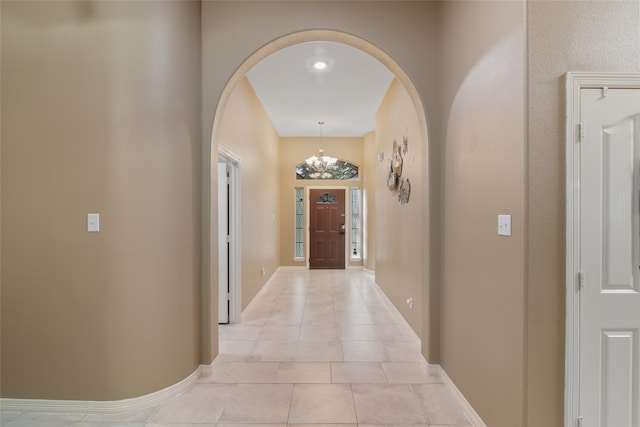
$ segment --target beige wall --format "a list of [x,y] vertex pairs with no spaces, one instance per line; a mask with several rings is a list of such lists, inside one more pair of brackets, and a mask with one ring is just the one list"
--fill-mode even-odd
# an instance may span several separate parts
[[375,271],[376,220],[376,181],[375,164],[377,156],[376,147],[375,130],[364,135],[363,142],[364,146],[363,155],[363,164],[364,172],[362,177],[363,187],[362,197],[363,219],[363,264],[364,268],[371,271]]
[[[294,261],[294,241],[295,219],[294,192],[295,187],[330,187],[335,186],[362,187],[362,180],[348,180],[344,181],[332,180],[300,180],[296,179],[295,167],[308,157],[318,152],[321,145],[324,149],[325,154],[360,166],[363,161],[363,138],[301,138],[288,137],[280,139],[280,160],[279,164],[281,228],[280,241],[280,266],[307,266],[307,261]],[[347,266],[362,265],[362,261],[351,261],[350,256]],[[308,211],[308,202],[305,198],[304,210],[306,215]],[[350,241],[347,235],[346,250],[350,249]],[[361,166],[360,174],[361,179],[366,172]],[[305,257],[309,258],[305,247]],[[346,193],[347,201],[351,197]]]
[[[441,113],[441,131],[444,157],[443,216],[443,258],[441,354],[442,366],[489,427],[508,427],[522,425],[524,413],[525,253],[526,232],[525,223],[525,79],[524,4],[520,2],[448,2],[441,5],[440,61]],[[497,236],[497,214],[512,214],[512,237]]]
[[640,72],[640,2],[635,0],[606,2],[592,1],[530,1],[527,8],[529,108],[528,133],[529,228],[528,233],[528,315],[527,418],[529,427],[561,426],[563,422],[565,299],[565,109],[564,74],[569,71]]
[[[241,262],[241,282],[242,308],[245,308],[275,271],[279,264],[279,246],[280,216],[279,199],[280,191],[278,178],[279,150],[279,137],[246,77],[233,91],[220,120],[220,124],[217,142],[240,159],[240,181],[241,195],[240,206]],[[265,277],[261,276],[261,268],[265,268]]]
[[[137,396],[162,389],[185,378],[198,366],[200,349],[199,304],[200,208],[199,187],[200,121],[199,117],[200,29],[200,5],[186,2],[2,2],[1,6],[1,96],[2,304],[1,308],[2,396],[17,398],[112,400]],[[88,234],[86,220],[88,212],[101,213],[101,232]]]
[[[384,161],[375,161],[375,176],[376,246],[375,250],[376,268],[375,273],[376,281],[418,335],[422,337],[422,294],[425,290],[425,279],[422,274],[426,247],[428,243],[414,237],[422,234],[424,212],[422,203],[423,187],[426,183],[424,176],[428,170],[426,159],[423,155],[425,150],[419,142],[419,120],[407,92],[395,78],[376,113],[375,145],[377,153],[384,152]],[[408,151],[403,157],[402,179],[409,179],[411,186],[410,201],[406,204],[399,203],[397,191],[391,192],[387,187],[387,178],[394,140],[402,145],[404,136],[408,138]],[[406,299],[413,298],[413,309],[409,308]]]
[[[2,156],[1,163],[2,396],[39,398],[114,399],[147,393],[177,382],[191,372],[199,361],[210,362],[217,352],[215,301],[216,271],[209,270],[217,255],[210,206],[217,179],[209,171],[219,138],[210,146],[214,114],[224,92],[232,102],[225,85],[245,60],[268,42],[297,31],[321,28],[340,31],[366,39],[393,57],[416,85],[429,121],[428,177],[431,193],[426,197],[427,175],[423,175],[422,207],[431,227],[422,227],[422,237],[430,246],[430,270],[423,266],[422,309],[422,320],[404,310],[414,329],[421,331],[426,359],[441,364],[489,426],[557,427],[562,426],[564,361],[564,73],[571,70],[640,72],[640,6],[635,1],[528,1],[525,15],[523,2],[203,2],[202,6],[187,2],[1,2]],[[282,258],[271,244],[263,253],[254,253],[246,278],[252,282],[246,297],[262,286],[255,269]],[[496,237],[496,214],[511,213],[515,222],[513,238]],[[102,233],[86,234],[86,213],[95,210],[102,214]],[[236,138],[237,118],[217,116],[220,134]],[[364,154],[370,157],[372,138],[389,154],[390,135],[365,135]],[[242,150],[256,150],[247,141],[270,125],[259,123],[240,137]],[[384,216],[374,210],[379,227],[403,209],[416,207],[390,205]],[[393,270],[371,258],[364,265],[381,272],[381,281]],[[399,286],[388,291],[400,307],[408,290]],[[258,220],[268,223],[281,206],[269,206]],[[391,195],[386,189],[368,200],[376,205]],[[210,253],[207,235],[214,240],[214,253]],[[524,58],[525,22],[528,54]],[[365,192],[369,192],[369,177],[364,177]],[[249,103],[239,111],[253,111]]]

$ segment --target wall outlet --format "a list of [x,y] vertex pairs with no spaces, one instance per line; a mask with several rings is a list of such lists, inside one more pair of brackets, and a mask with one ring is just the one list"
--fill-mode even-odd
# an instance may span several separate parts
[[265,277],[266,275],[266,270],[264,267],[260,269],[260,273],[261,277]]
[[413,308],[413,299],[414,298],[410,297],[406,300],[408,307],[409,305],[409,309],[412,310]]

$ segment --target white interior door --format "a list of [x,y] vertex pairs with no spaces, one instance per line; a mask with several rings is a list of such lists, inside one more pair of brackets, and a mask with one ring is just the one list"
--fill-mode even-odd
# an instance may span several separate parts
[[640,427],[640,336],[640,125],[640,89],[582,89],[580,93],[580,113],[582,140],[579,145],[579,259],[581,282],[579,294],[579,416],[581,427]]
[[218,269],[219,273],[218,284],[219,293],[218,297],[219,305],[218,310],[219,316],[218,323],[229,323],[229,296],[230,292],[229,281],[230,262],[229,257],[229,233],[230,229],[229,224],[229,176],[227,168],[227,163],[218,163]]

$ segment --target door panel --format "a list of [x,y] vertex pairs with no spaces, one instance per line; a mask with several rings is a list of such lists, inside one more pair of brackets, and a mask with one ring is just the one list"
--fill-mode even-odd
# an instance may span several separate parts
[[326,226],[325,225],[326,220],[325,219],[325,210],[324,206],[316,206],[314,210],[315,210],[315,221],[312,222],[315,223],[315,231],[318,232],[324,232],[328,231]]
[[633,389],[633,373],[637,373],[637,367],[634,369],[634,348],[637,348],[637,330],[629,330],[625,331],[602,331],[602,372],[601,395],[604,400],[601,405],[602,409],[602,426],[625,426],[638,425],[633,423],[633,400],[634,396]]
[[310,221],[310,269],[345,269],[345,232],[346,228],[345,219],[345,189],[311,189],[309,199],[310,207],[309,211],[311,216]]
[[585,139],[580,143],[580,268],[584,276],[584,285],[580,293],[580,391],[579,411],[585,427],[637,427],[640,423],[640,345],[638,337],[640,329],[640,198],[640,90],[626,89],[611,89],[605,98],[601,89],[581,89],[581,120],[584,124]]

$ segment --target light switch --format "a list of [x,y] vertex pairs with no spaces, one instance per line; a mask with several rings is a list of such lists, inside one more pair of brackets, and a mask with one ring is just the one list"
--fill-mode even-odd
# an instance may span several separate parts
[[511,215],[498,215],[498,235],[507,236],[511,236]]
[[97,213],[89,213],[87,216],[87,231],[90,232],[99,232],[99,214]]

